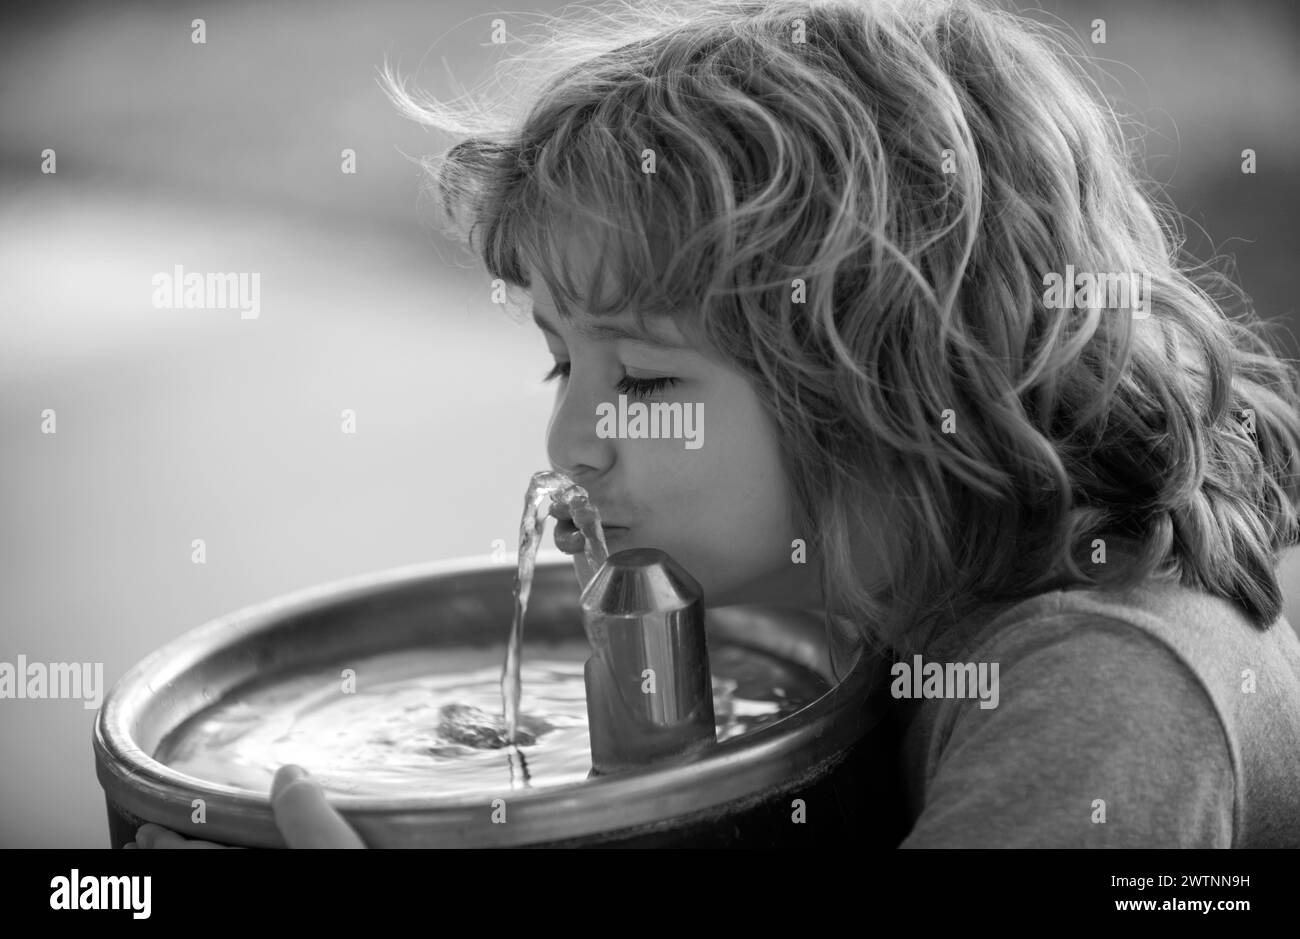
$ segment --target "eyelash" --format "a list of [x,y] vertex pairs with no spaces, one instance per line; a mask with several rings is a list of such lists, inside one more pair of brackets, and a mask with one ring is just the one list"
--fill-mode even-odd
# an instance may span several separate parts
[[[638,379],[625,375],[616,385],[616,390],[631,397],[641,399],[671,387],[677,383],[678,379],[669,377],[650,379]],[[542,381],[550,381],[560,377],[568,378],[570,370],[570,362],[556,362],[552,369],[543,377]]]

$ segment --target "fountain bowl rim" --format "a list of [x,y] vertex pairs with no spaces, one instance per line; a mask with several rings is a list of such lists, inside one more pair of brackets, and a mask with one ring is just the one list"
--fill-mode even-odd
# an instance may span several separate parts
[[[713,806],[742,801],[821,773],[884,717],[883,704],[868,692],[879,680],[883,663],[859,650],[848,673],[822,696],[791,715],[699,754],[567,785],[525,790],[500,790],[473,796],[401,798],[329,794],[330,801],[369,843],[417,846],[410,828],[434,829],[422,843],[500,845],[594,834],[616,823],[624,826],[652,824],[666,816],[685,814]],[[157,761],[136,742],[132,723],[162,682],[198,662],[293,617],[419,583],[496,572],[512,578],[515,564],[479,555],[385,569],[302,588],[216,618],[164,644],[127,671],[106,696],[93,724],[93,744],[97,776],[111,806],[174,828],[191,837],[269,847],[280,843],[267,795],[197,779]],[[543,551],[537,559],[538,580],[559,568],[571,570],[569,556]],[[483,825],[493,798],[509,802],[511,825]],[[191,822],[195,799],[204,799],[206,814],[220,824]],[[766,608],[732,608],[741,617],[759,609],[779,618],[796,612]]]

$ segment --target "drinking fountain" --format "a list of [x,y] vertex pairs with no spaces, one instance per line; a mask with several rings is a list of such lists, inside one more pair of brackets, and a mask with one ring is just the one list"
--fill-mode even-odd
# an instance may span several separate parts
[[717,741],[702,592],[697,582],[665,552],[650,548],[632,548],[612,554],[580,596],[585,631],[595,648],[584,669],[593,773],[606,774],[705,749]]
[[[612,555],[579,593],[569,559],[538,561],[528,613],[528,641],[541,645],[587,639],[593,652],[584,667],[592,770],[585,780],[546,788],[506,783],[499,790],[440,796],[435,777],[424,791],[383,796],[329,792],[330,801],[371,847],[656,846],[762,847],[817,846],[894,847],[906,831],[895,756],[897,729],[889,704],[887,665],[859,649],[843,675],[833,673],[823,620],[811,612],[771,607],[704,607],[698,583],[663,551],[636,547]],[[163,646],[131,669],[107,695],[92,732],[96,771],[105,795],[112,848],[121,848],[146,820],[202,840],[247,847],[283,847],[265,790],[192,776],[156,758],[161,746],[218,705],[302,673],[412,650],[500,662],[503,625],[510,622],[515,568],[482,557],[395,569],[310,588],[221,617]],[[736,650],[807,678],[821,692],[795,711],[730,739],[716,740],[709,657]]]

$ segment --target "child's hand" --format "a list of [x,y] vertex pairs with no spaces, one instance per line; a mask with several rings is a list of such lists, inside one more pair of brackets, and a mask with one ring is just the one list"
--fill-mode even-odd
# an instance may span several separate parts
[[[320,786],[299,767],[287,764],[276,773],[271,792],[272,807],[277,826],[289,848],[365,848],[361,838],[328,803]],[[188,839],[158,825],[145,824],[137,831],[136,841],[126,844],[125,848],[221,848],[226,846],[196,839]]]
[[146,823],[137,830],[135,840],[124,845],[124,849],[153,848],[168,849],[181,848],[208,849],[234,847],[196,839],[188,839],[164,827],[151,823]]

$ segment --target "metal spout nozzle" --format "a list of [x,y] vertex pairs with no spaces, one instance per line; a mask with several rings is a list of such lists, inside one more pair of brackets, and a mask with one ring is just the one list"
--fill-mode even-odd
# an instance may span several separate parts
[[706,642],[703,599],[700,585],[665,552],[651,548],[632,548],[612,554],[584,590],[581,600],[584,627],[593,645],[593,654],[586,664],[585,673],[593,775],[606,774],[675,756],[716,743],[712,682]]

